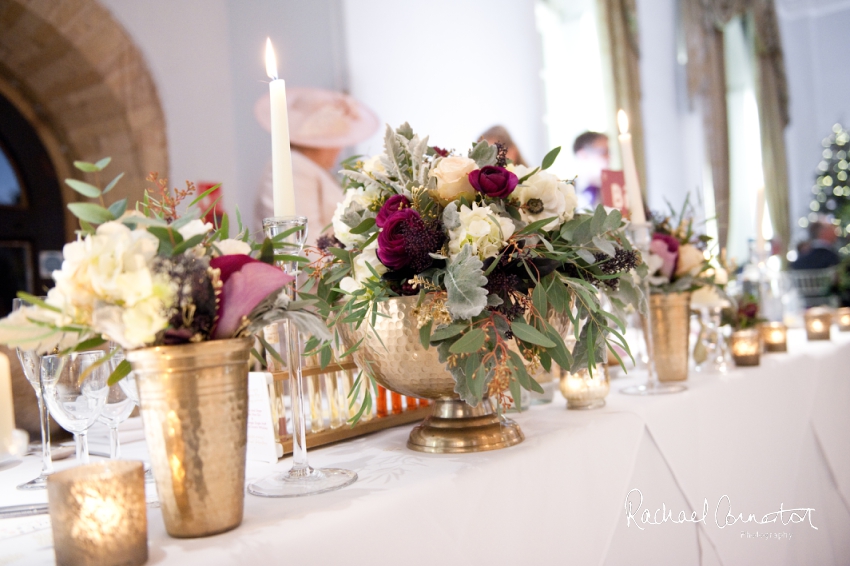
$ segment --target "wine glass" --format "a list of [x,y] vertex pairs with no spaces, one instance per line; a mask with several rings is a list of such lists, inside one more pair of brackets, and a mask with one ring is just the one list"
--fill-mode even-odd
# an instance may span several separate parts
[[[132,406],[140,406],[140,397],[134,371],[130,371],[125,377],[118,381],[116,386],[120,388],[125,396],[132,401]],[[112,370],[117,369],[118,364],[125,359],[123,350],[119,349],[112,357]],[[154,483],[155,479],[149,464],[145,463],[145,483]]]
[[[248,492],[256,496],[269,497],[298,497],[328,492],[348,486],[357,480],[357,474],[350,470],[335,468],[311,468],[307,459],[305,416],[310,407],[305,401],[303,377],[301,371],[301,355],[304,346],[297,330],[288,320],[276,325],[278,338],[274,345],[285,360],[289,376],[292,416],[293,464],[288,472],[269,476],[248,485]],[[300,253],[307,238],[307,218],[297,217],[269,217],[262,221],[267,238],[273,238],[289,230],[296,229],[277,246],[289,248],[282,253],[292,254]],[[283,262],[281,268],[298,279],[298,262]],[[295,283],[288,289],[291,298],[295,296]]]
[[[50,446],[49,416],[45,408],[42,392],[40,370],[41,356],[37,350],[24,350],[16,347],[16,352],[27,380],[33,388],[37,396],[41,433],[42,455],[42,469],[40,475],[32,480],[16,487],[22,490],[45,489],[47,476],[54,472]],[[13,312],[32,304],[22,299],[15,298],[13,302]]]
[[110,445],[110,459],[120,459],[120,443],[118,429],[120,424],[126,420],[135,408],[135,402],[125,391],[120,382],[109,387],[105,402],[98,420],[109,427]]
[[103,363],[104,351],[88,351],[63,355],[47,355],[42,357],[41,370],[44,399],[52,417],[66,430],[74,434],[76,446],[77,462],[83,464],[89,463],[87,431],[97,420],[102,411],[109,393],[108,379],[110,372],[109,364]]

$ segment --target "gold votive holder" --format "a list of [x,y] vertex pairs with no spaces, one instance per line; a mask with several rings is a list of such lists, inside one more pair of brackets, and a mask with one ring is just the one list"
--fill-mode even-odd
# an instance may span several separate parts
[[605,407],[605,398],[609,392],[610,388],[608,372],[605,365],[599,364],[594,368],[592,377],[586,368],[574,373],[562,371],[560,381],[560,389],[563,395],[567,400],[567,409],[593,409]]
[[732,356],[736,366],[758,366],[760,362],[760,353],[761,349],[760,336],[760,332],[756,329],[748,329],[732,332],[729,343]]
[[850,307],[843,307],[837,309],[835,313],[835,321],[838,326],[840,331],[845,332],[850,331]]
[[49,475],[47,487],[56,563],[62,565],[134,566],[143,564],[148,560],[147,528],[144,471],[142,462],[118,460],[76,467]]
[[833,315],[831,310],[823,307],[814,307],[807,310],[805,314],[805,323],[807,338],[810,341],[825,340],[830,340],[830,332]]
[[787,352],[787,326],[781,322],[767,322],[760,326],[762,339],[765,352]]

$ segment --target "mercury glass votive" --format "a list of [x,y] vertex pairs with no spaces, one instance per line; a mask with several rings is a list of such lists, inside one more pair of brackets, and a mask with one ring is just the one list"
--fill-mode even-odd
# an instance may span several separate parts
[[843,307],[836,310],[835,315],[835,321],[838,326],[840,331],[845,332],[850,331],[850,307]]
[[610,389],[609,378],[606,365],[597,365],[594,369],[592,377],[586,368],[574,373],[562,371],[560,381],[560,389],[563,395],[567,400],[567,409],[593,409],[605,406],[605,399]]
[[825,340],[830,340],[830,330],[833,316],[831,310],[823,307],[815,307],[807,310],[805,314],[805,324],[808,341]]
[[787,352],[787,326],[781,322],[766,322],[761,325],[761,334],[765,352]]
[[144,471],[142,462],[117,460],[76,467],[50,475],[47,481],[48,498],[56,561],[58,565],[134,566],[144,564],[148,557]]
[[757,329],[748,329],[732,332],[730,339],[730,349],[736,366],[757,366],[760,362],[760,353],[761,349],[760,334]]

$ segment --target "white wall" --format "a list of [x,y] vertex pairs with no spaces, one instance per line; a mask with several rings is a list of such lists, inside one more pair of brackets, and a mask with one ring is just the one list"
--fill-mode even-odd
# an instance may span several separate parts
[[811,189],[814,183],[816,167],[821,158],[821,140],[830,134],[833,123],[840,122],[846,127],[850,127],[850,76],[845,69],[844,57],[848,50],[850,23],[850,3],[846,0],[777,0],[789,89],[791,122],[786,132],[792,225],[799,240],[806,236],[796,223],[799,218],[809,212],[808,206],[812,196]]
[[[432,144],[464,151],[488,127],[500,123],[509,130],[528,162],[539,162],[545,153],[546,136],[543,121],[543,93],[540,75],[542,60],[540,42],[535,29],[534,0],[434,0],[427,2],[400,2],[396,0],[344,0],[347,52],[352,94],[375,110],[383,122],[395,127],[407,120],[416,132],[430,135]],[[374,154],[382,149],[382,131],[358,148],[360,153]]]

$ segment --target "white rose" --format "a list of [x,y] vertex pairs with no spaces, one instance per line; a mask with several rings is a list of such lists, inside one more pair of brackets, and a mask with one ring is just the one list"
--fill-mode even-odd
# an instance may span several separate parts
[[362,168],[363,172],[368,173],[379,173],[383,174],[386,173],[386,169],[383,164],[381,160],[382,154],[378,154],[370,158],[364,162]]
[[199,219],[193,219],[178,229],[178,231],[185,241],[197,235],[203,235],[209,233],[213,228],[212,223],[205,223]]
[[362,288],[365,281],[369,279],[374,279],[374,275],[367,265],[370,265],[380,276],[387,272],[387,268],[380,261],[377,256],[377,240],[374,240],[359,254],[355,258],[353,264],[353,276],[343,278],[340,282],[340,288],[347,293],[352,293],[357,290]]
[[[548,218],[557,218],[543,227],[550,231],[562,223],[572,219],[578,202],[574,186],[569,183],[560,180],[554,175],[545,171],[539,171],[519,185],[512,195],[519,199],[521,205],[520,212],[522,219],[529,223]],[[529,173],[533,169],[519,165],[509,167],[520,179]]]
[[437,178],[437,187],[431,194],[444,205],[463,196],[471,200],[475,197],[475,191],[468,179],[468,174],[479,168],[473,159],[461,156],[451,156],[439,159],[435,167],[431,169],[430,176]]
[[664,259],[660,256],[651,253],[646,257],[647,271],[647,281],[652,285],[662,285],[670,282],[669,278],[662,274],[661,270],[664,264]]
[[215,247],[220,251],[222,256],[235,255],[242,255],[240,254],[249,255],[251,252],[251,246],[247,243],[241,240],[231,239],[226,239],[215,243],[214,242]]
[[679,249],[678,261],[675,273],[677,277],[687,274],[693,275],[697,275],[705,260],[703,252],[698,249],[694,246],[690,244],[681,245]]
[[463,247],[467,245],[472,246],[472,253],[478,255],[482,260],[488,257],[495,257],[504,247],[515,230],[515,226],[511,220],[500,216],[489,206],[483,207],[474,202],[471,208],[465,205],[461,206],[459,210],[459,219],[460,225],[455,229],[449,231],[449,251],[452,258],[458,255]]

